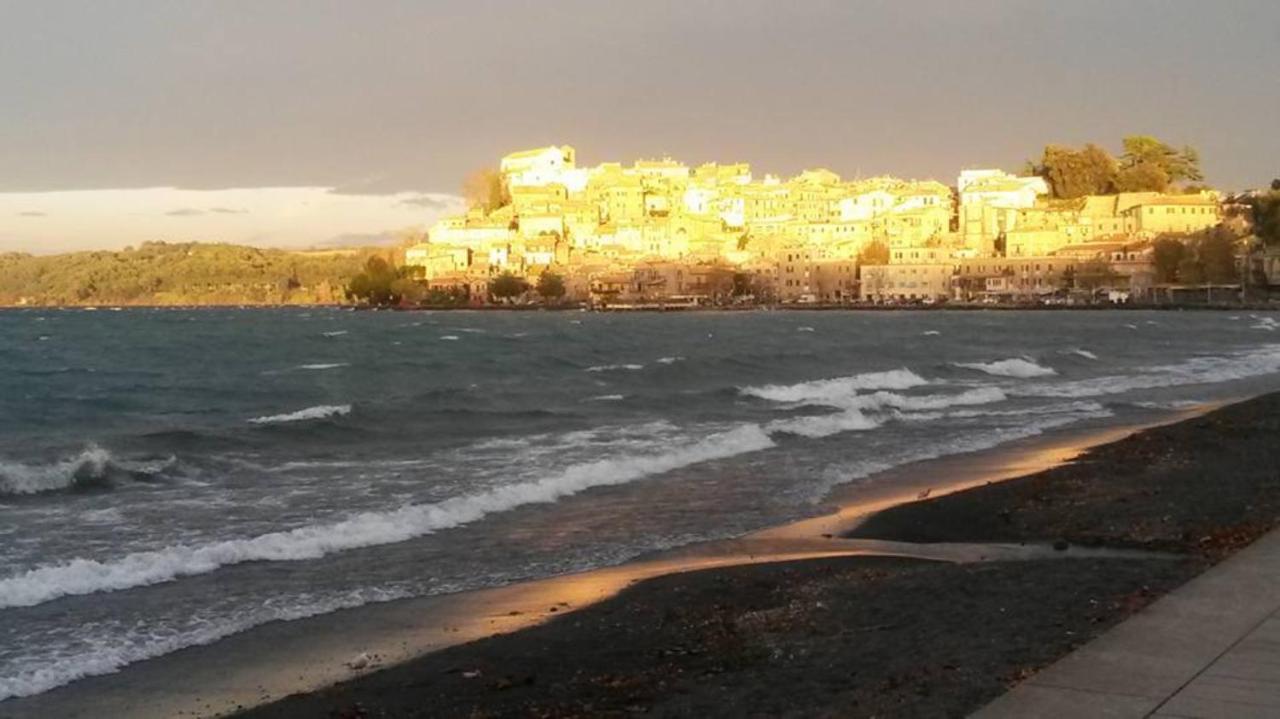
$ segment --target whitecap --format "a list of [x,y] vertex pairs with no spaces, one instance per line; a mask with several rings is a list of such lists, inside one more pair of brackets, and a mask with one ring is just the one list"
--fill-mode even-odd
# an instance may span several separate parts
[[455,335],[443,335],[438,338],[442,341],[458,341],[459,337]]
[[956,366],[982,372],[990,375],[1017,378],[1029,378],[1056,375],[1056,370],[1043,366],[1024,358],[1011,358],[985,363],[955,363]]
[[319,405],[288,413],[256,417],[247,421],[254,424],[268,424],[285,423],[318,419],[349,414],[352,408],[350,404],[345,405]]
[[307,364],[299,365],[297,369],[316,371],[334,369],[349,366],[349,363],[316,363],[312,364]]
[[342,336],[348,334],[348,330],[339,330],[337,331],[333,331],[323,332],[322,335],[326,337],[335,337]]
[[922,332],[922,336],[937,336],[941,334],[941,332],[936,330],[929,330]]
[[666,357],[663,357],[656,360],[657,363],[667,365],[673,364],[679,361],[683,361],[685,358],[682,356],[670,356]]
[[592,366],[585,369],[588,372],[598,372],[619,371],[623,370],[630,371],[636,371],[644,369],[644,365],[640,364],[610,364],[608,365],[602,365]]
[[603,395],[591,397],[587,401],[597,402],[608,401],[620,401],[624,399],[624,395],[618,394],[613,394],[609,395]]
[[796,328],[798,332],[815,332],[814,328],[809,326],[801,326]]
[[744,387],[739,389],[740,394],[777,402],[801,403],[813,400],[823,400],[836,395],[851,395],[860,390],[891,389],[900,390],[926,385],[928,381],[907,369],[903,368],[895,370],[865,373],[842,377],[804,382],[791,385],[769,385]]
[[1097,360],[1099,359],[1098,355],[1088,350],[1080,348],[1071,348],[1063,351],[1063,353],[1072,354],[1092,360]]

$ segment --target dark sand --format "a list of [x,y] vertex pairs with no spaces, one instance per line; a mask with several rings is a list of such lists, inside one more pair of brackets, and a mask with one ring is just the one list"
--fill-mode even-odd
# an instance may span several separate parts
[[1038,669],[1100,633],[1280,522],[1280,393],[1255,399],[1091,450],[1072,464],[1025,477],[885,510],[854,530],[853,536],[920,542],[968,541],[1065,542],[1177,552],[1178,557],[1072,558],[957,564],[869,557],[810,560],[683,573],[645,581],[610,599],[538,626],[453,647],[310,694],[298,695],[243,713],[245,717],[508,717],[625,716],[963,716]]

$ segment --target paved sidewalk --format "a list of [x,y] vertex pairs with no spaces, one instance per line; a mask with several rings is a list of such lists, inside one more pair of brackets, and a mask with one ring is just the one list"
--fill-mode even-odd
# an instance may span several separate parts
[[1280,717],[1280,530],[1275,531],[1159,600],[1135,616],[1062,659],[975,713],[976,719],[1001,719],[1007,717],[1117,717],[1213,718]]

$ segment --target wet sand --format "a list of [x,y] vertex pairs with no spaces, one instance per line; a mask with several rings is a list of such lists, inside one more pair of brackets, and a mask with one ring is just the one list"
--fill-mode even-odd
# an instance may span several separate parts
[[[287,623],[272,623],[205,647],[195,647],[31,698],[0,704],[0,716],[186,716],[228,713],[299,691],[315,690],[249,711],[246,716],[568,716],[635,713],[737,715],[955,714],[989,699],[1013,681],[1076,646],[1197,572],[1209,561],[1201,554],[1172,557],[1131,541],[1054,551],[1055,531],[1027,544],[1028,533],[1003,543],[946,541],[931,544],[842,537],[872,510],[974,487],[1055,467],[1095,445],[1122,438],[1135,427],[1060,432],[984,452],[907,465],[836,493],[837,513],[733,540],[699,545],[611,568],[466,594],[398,601]],[[769,704],[763,690],[787,701]]]

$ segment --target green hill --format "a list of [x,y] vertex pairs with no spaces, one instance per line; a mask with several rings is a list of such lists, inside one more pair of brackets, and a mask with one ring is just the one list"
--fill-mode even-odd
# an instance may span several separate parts
[[292,251],[220,244],[150,242],[120,251],[93,251],[44,256],[15,253],[0,254],[0,305],[161,305],[318,304],[342,302],[346,282],[358,272],[371,254],[386,254],[386,250],[354,249],[328,251]]

